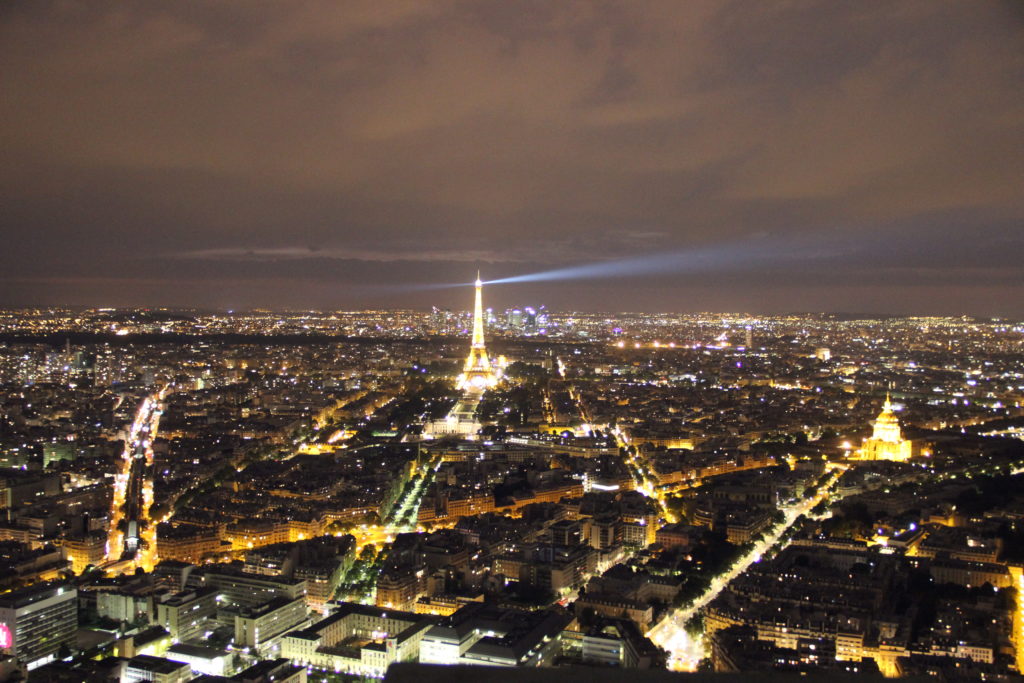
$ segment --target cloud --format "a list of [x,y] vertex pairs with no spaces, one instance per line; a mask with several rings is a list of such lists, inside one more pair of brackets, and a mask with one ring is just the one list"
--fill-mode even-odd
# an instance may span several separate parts
[[[172,262],[184,285],[245,276],[253,296],[280,296],[277,284],[246,270],[247,263],[420,263],[417,276],[434,277],[430,270],[482,262],[536,270],[748,241],[761,232],[780,240],[828,241],[833,231],[918,273],[915,258],[942,264],[948,282],[968,285],[989,267],[1024,255],[1016,235],[1024,215],[1024,89],[1024,18],[1014,3],[833,2],[739,3],[728,0],[601,2],[361,2],[139,3],[45,0],[7,4],[0,12],[0,59],[6,74],[1,102],[0,226],[9,246],[0,256],[0,272],[31,280],[73,270],[102,294],[105,280]],[[880,258],[874,271],[853,259],[833,264],[835,277],[888,277]],[[632,306],[678,305],[668,286],[650,292],[637,285]],[[748,286],[769,295],[753,270],[718,296],[746,300]],[[581,290],[579,307],[601,307],[609,297]],[[295,300],[325,296],[315,285],[290,287]],[[857,292],[837,293],[836,308],[855,308]],[[963,248],[978,233],[1002,249]],[[201,304],[210,286],[180,287]],[[338,289],[332,295],[358,305],[360,294]],[[392,274],[360,269],[369,284]],[[0,296],[16,304],[24,290]],[[55,283],[46,296],[62,297]]]
[[[444,261],[467,262],[473,263],[492,260],[492,253],[487,251],[405,250],[323,249],[302,247],[249,248],[239,247],[203,249],[172,254],[172,257],[183,259],[238,261],[289,261],[314,259],[371,261],[382,262],[407,261],[424,261],[429,262]],[[499,258],[503,261],[516,261],[510,258]]]

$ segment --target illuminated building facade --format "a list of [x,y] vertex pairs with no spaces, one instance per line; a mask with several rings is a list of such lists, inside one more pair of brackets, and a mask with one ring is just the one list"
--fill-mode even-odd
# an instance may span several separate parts
[[307,628],[287,633],[282,639],[280,656],[289,659],[301,666],[310,666],[325,670],[381,678],[392,663],[402,661],[416,661],[419,656],[421,642],[426,632],[438,621],[435,617],[390,609],[347,603],[343,603],[336,612]]
[[859,458],[865,460],[881,460],[908,461],[912,454],[912,442],[903,438],[898,418],[895,413],[888,393],[881,412],[873,425],[873,436],[865,440],[859,454]]
[[99,532],[94,532],[78,538],[65,538],[59,540],[59,544],[63,548],[65,555],[70,562],[72,571],[77,574],[84,572],[89,566],[99,566],[106,557],[106,545],[107,539],[106,534]]

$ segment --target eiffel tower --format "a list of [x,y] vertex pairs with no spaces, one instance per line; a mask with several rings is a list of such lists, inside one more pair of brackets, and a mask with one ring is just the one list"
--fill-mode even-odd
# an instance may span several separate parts
[[482,283],[479,273],[475,283],[475,297],[473,330],[471,348],[458,383],[458,388],[467,391],[481,393],[497,383],[498,378],[490,362],[486,348],[484,336],[484,325],[482,301]]

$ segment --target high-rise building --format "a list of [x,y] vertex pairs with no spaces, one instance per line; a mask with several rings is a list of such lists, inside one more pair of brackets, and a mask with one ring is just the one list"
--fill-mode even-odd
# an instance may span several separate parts
[[277,643],[282,635],[304,624],[309,625],[308,612],[304,598],[291,599],[284,597],[276,597],[259,606],[245,609],[234,615],[235,647],[248,647],[261,652],[269,652]]
[[157,605],[156,623],[166,628],[175,642],[186,641],[201,637],[209,625],[209,621],[216,616],[218,589],[213,587],[204,587],[193,590],[182,591]]
[[540,332],[546,332],[545,328],[549,325],[549,314],[544,305],[542,305],[537,311],[536,320],[536,324]]
[[531,335],[545,332],[549,322],[549,315],[544,305],[538,308],[529,306],[507,309],[505,313],[505,328],[508,332]]
[[508,310],[507,317],[507,325],[509,329],[518,331],[522,327],[523,321],[523,311],[518,308]]
[[73,644],[78,625],[77,614],[77,592],[75,588],[57,584],[44,584],[12,592],[0,597],[0,652],[11,654],[24,663],[30,670],[54,660],[62,646]]

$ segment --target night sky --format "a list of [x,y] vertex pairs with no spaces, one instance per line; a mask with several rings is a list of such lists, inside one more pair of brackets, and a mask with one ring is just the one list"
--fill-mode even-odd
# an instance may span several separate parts
[[700,0],[597,2],[435,2],[426,0],[137,2],[7,0],[0,8],[0,306],[38,305],[338,308],[471,306],[471,291],[429,285],[499,278],[562,269],[567,277],[487,288],[489,305],[544,304],[556,310],[957,313],[1024,316],[1024,3],[1015,1],[787,2]]

